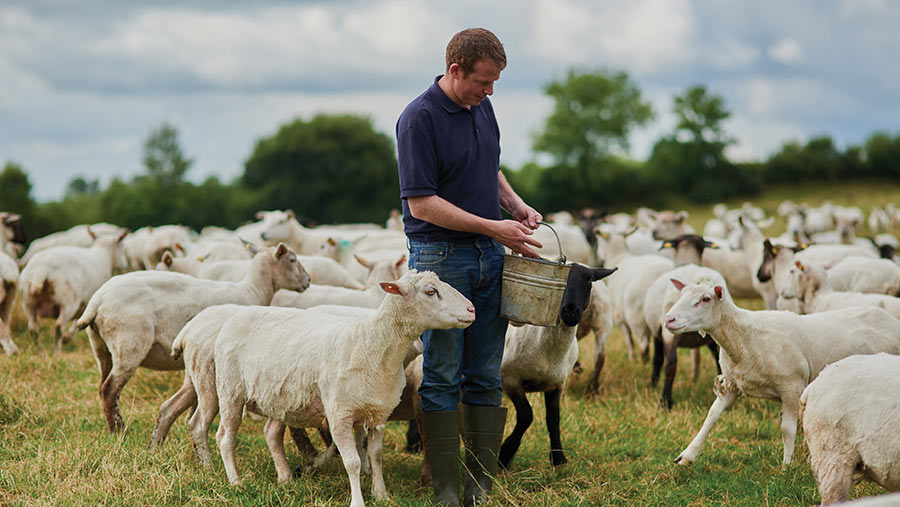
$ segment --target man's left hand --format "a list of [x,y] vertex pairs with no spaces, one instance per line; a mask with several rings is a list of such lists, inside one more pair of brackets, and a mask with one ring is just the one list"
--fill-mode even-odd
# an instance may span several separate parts
[[533,230],[537,228],[539,222],[543,220],[542,215],[534,209],[524,203],[513,213],[513,218],[517,221]]

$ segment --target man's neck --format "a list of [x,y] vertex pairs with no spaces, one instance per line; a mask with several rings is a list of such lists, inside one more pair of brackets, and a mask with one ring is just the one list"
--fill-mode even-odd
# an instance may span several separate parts
[[457,96],[453,93],[451,80],[452,78],[446,72],[438,81],[438,85],[448,98],[452,101],[458,105],[467,109],[471,109],[471,106],[464,104],[459,101]]

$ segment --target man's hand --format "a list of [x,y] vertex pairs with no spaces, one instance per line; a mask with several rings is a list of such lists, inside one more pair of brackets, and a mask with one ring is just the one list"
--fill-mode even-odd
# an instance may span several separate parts
[[523,202],[515,211],[513,214],[513,218],[517,221],[533,230],[538,227],[538,222],[542,221],[543,219],[542,215],[538,212]]
[[[491,236],[503,245],[511,249],[513,252],[518,253],[526,257],[539,258],[538,254],[527,245],[531,245],[538,248],[542,248],[542,244],[532,237],[533,230],[525,225],[513,220],[502,220],[498,221],[493,221],[492,227]],[[532,210],[538,217],[541,216]]]

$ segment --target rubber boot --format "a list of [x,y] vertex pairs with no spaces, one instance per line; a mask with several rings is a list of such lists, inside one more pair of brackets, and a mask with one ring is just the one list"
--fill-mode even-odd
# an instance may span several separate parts
[[460,506],[459,488],[460,481],[459,466],[459,413],[455,411],[427,411],[423,412],[424,420],[424,425],[426,457],[430,465],[434,492],[434,503],[438,505],[454,507]]
[[467,472],[465,477],[464,496],[464,506],[471,506],[478,505],[483,496],[492,490],[492,478],[497,472],[499,463],[498,459],[508,408],[499,407],[463,405],[464,442],[466,450],[466,456],[465,463]]

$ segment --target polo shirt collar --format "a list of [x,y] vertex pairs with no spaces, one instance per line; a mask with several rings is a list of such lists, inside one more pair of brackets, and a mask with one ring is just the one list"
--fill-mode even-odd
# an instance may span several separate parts
[[432,87],[432,92],[441,106],[449,113],[453,114],[467,109],[461,106],[448,97],[438,84],[439,81],[443,75],[438,75],[434,80]]

